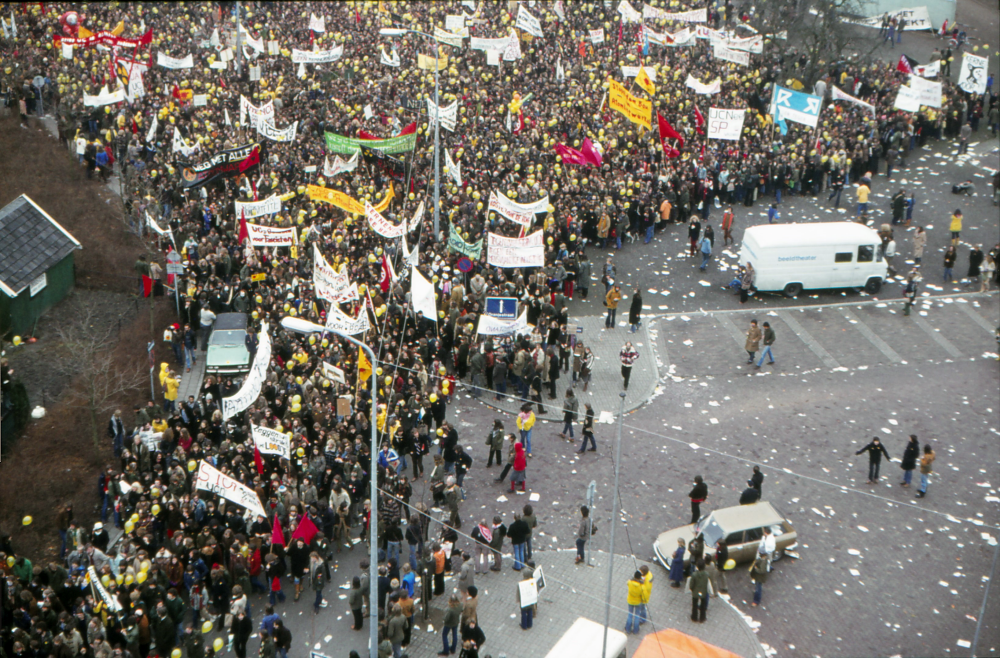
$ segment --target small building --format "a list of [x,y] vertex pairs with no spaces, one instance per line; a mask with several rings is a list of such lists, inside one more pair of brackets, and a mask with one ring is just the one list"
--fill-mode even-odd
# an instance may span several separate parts
[[54,219],[25,194],[0,209],[0,334],[8,340],[13,336],[30,334],[38,318],[48,309],[63,299],[75,284],[74,251],[82,248],[81,244]]

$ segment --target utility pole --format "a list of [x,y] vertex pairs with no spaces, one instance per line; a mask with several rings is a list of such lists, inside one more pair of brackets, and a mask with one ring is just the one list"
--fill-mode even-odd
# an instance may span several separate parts
[[235,26],[236,34],[236,72],[238,77],[239,75],[241,67],[242,53],[241,49],[240,28],[241,4],[240,0],[236,0]]
[[619,394],[621,399],[616,440],[614,489],[612,493],[613,505],[610,534],[610,546],[609,550],[604,629],[601,658],[608,658],[607,651],[608,630],[610,621],[610,608],[612,589],[612,580],[614,568],[614,550],[616,521],[619,510],[619,502],[618,491],[621,456],[621,438],[626,394],[624,391]]
[[435,49],[435,102],[436,108],[434,159],[435,178],[434,195],[434,221],[433,228],[435,241],[439,240],[440,226],[440,140],[439,136],[440,124],[439,75],[439,51],[433,39],[432,44]]

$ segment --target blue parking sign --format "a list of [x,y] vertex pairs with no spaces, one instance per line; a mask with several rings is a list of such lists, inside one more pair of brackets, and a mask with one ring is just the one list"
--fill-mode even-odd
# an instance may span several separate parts
[[498,319],[509,320],[517,320],[517,298],[495,297],[487,297],[486,300],[485,314]]

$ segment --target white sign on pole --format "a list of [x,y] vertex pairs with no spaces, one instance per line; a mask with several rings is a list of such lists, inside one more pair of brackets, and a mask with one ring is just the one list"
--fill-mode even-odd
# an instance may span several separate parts
[[251,424],[253,438],[255,445],[261,454],[272,454],[282,456],[287,459],[291,459],[290,442],[289,437],[284,433],[268,428]]
[[528,12],[522,3],[519,8],[515,27],[522,29],[536,37],[544,37],[543,32],[539,20]]
[[207,490],[246,508],[257,515],[267,516],[261,504],[255,491],[223,473],[204,461],[200,461],[196,486],[197,490]]
[[343,384],[347,384],[346,374],[341,368],[325,362],[322,362],[323,374],[332,381]]
[[968,93],[979,94],[985,94],[988,71],[988,58],[974,55],[967,52],[963,54],[962,66],[957,84],[960,88]]
[[235,217],[241,217],[245,216],[247,220],[280,212],[282,207],[281,197],[275,194],[266,199],[254,202],[247,202],[235,201]]
[[708,130],[707,135],[709,139],[739,140],[742,132],[746,110],[738,109],[728,109],[709,107]]
[[600,28],[595,30],[589,30],[588,32],[589,38],[592,44],[596,45],[604,43],[605,39],[604,28]]
[[942,83],[928,80],[915,75],[910,77],[909,85],[916,95],[921,105],[937,108],[942,107]]
[[717,43],[714,45],[713,52],[715,59],[718,59],[735,63],[746,66],[749,65],[749,52],[742,51],[727,47],[724,45]]
[[509,238],[488,232],[488,263],[493,266],[509,268],[514,267],[544,267],[544,252],[543,231],[539,230],[523,238]]
[[920,103],[919,99],[913,89],[905,85],[901,85],[898,89],[897,97],[894,102],[894,108],[909,112],[915,112],[919,111]]
[[194,64],[193,55],[190,54],[183,58],[176,58],[168,56],[161,52],[157,52],[157,64],[161,67],[174,70],[181,69],[193,68]]
[[490,196],[488,209],[496,212],[514,222],[526,227],[530,226],[536,214],[542,213],[547,211],[549,203],[548,195],[531,204],[520,204],[511,200],[500,191],[492,191]]

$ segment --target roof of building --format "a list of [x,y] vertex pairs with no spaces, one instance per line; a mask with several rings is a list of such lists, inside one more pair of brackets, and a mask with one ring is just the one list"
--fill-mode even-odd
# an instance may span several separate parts
[[22,195],[0,210],[0,290],[11,297],[16,297],[36,279],[76,249],[82,249],[82,245],[45,211],[26,195]]

